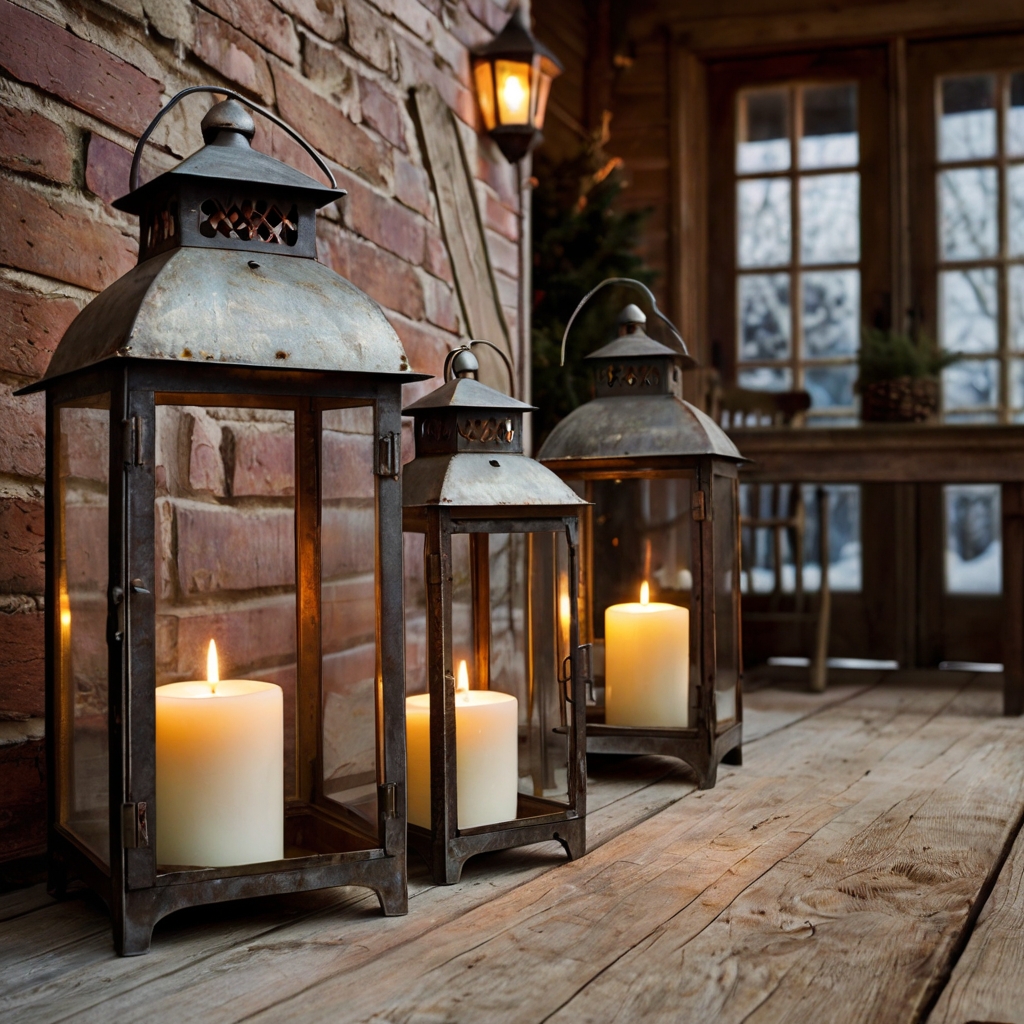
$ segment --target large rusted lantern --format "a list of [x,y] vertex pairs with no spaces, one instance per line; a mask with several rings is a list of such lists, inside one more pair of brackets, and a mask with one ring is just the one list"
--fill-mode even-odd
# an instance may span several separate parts
[[438,883],[458,882],[465,861],[474,854],[558,839],[572,859],[585,853],[585,777],[584,722],[586,654],[579,646],[577,600],[580,513],[586,504],[552,472],[523,454],[522,419],[529,406],[476,381],[477,358],[465,347],[448,359],[455,377],[404,411],[414,417],[416,458],[405,467],[403,483],[404,529],[419,538],[424,572],[421,593],[408,586],[405,606],[426,612],[425,692],[407,698],[409,842],[425,856]]
[[485,127],[509,162],[516,163],[540,142],[552,80],[562,72],[562,66],[556,55],[535,38],[529,28],[522,8],[517,8],[501,32],[489,42],[473,51],[473,70],[478,100]]
[[376,890],[386,915],[407,911],[400,461],[401,385],[415,379],[397,336],[374,301],[316,260],[315,211],[343,196],[320,157],[306,147],[330,180],[329,187],[249,147],[255,123],[238,101],[213,105],[201,123],[206,145],[172,170],[137,187],[115,205],[141,219],[140,263],[86,306],[64,335],[41,382],[47,401],[46,622],[50,888],[60,894],[70,876],[86,880],[109,904],[119,953],[145,953],[156,920],[177,909],[226,899],[356,884]]
[[584,522],[580,618],[583,641],[593,642],[593,690],[587,716],[588,752],[672,755],[693,767],[701,789],[714,786],[718,763],[725,758],[740,764],[742,731],[739,564],[738,466],[743,457],[726,435],[710,418],[682,399],[682,371],[694,364],[677,332],[669,345],[648,336],[644,312],[630,304],[618,316],[617,337],[587,357],[595,365],[596,397],[563,419],[547,438],[537,457],[592,503]]

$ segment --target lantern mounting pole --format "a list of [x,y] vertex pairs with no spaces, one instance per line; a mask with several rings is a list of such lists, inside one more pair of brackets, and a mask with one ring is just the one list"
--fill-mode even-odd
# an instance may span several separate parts
[[250,101],[236,91],[221,86],[193,86],[180,91],[159,111],[139,138],[134,154],[130,174],[130,191],[135,191],[139,186],[141,158],[143,148],[163,116],[181,100],[191,94],[202,92],[224,95],[241,103],[263,116],[282,129],[304,148],[330,182],[331,188],[337,189],[337,182],[327,163],[313,147],[294,129],[283,120],[267,109]]

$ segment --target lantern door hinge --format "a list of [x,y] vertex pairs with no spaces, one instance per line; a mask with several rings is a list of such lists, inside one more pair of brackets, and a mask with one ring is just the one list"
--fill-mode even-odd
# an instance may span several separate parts
[[124,803],[121,808],[122,838],[122,846],[127,849],[149,848],[147,805],[145,801],[136,803]]
[[706,515],[705,492],[702,490],[697,490],[693,492],[691,506],[692,519],[695,521],[705,521]]
[[399,475],[400,461],[400,435],[396,432],[391,432],[378,437],[378,453],[376,474],[397,479]]
[[143,446],[143,426],[141,417],[136,414],[122,421],[123,437],[123,461],[126,466],[141,466],[143,462],[142,452]]
[[389,783],[379,787],[380,797],[380,804],[382,812],[385,818],[394,818],[396,815],[396,783]]

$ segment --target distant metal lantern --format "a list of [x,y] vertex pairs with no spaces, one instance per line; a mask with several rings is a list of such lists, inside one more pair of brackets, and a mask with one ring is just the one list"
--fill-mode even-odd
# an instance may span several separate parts
[[528,26],[522,8],[518,8],[494,40],[473,51],[473,69],[479,105],[486,129],[510,163],[516,163],[540,142],[552,80],[562,72],[562,65],[556,56],[534,37]]
[[[241,104],[231,99],[215,104],[202,121],[205,148],[139,188],[136,168],[149,128],[137,148],[130,193],[114,205],[141,218],[139,265],[96,297],[68,328],[39,384],[47,397],[46,618],[50,889],[59,895],[71,875],[85,880],[108,902],[120,954],[147,952],[155,921],[180,908],[229,899],[352,884],[374,888],[386,915],[407,912],[400,462],[401,385],[423,377],[410,373],[400,341],[376,303],[316,260],[315,210],[344,196],[319,155],[273,115],[254,107],[297,138],[330,181],[329,187],[249,147],[256,126]],[[190,91],[227,92],[202,86],[176,95],[157,118]],[[220,644],[222,682],[208,641]],[[259,494],[272,495],[257,512],[251,507]]]
[[554,474],[523,454],[522,421],[528,405],[471,379],[479,364],[467,347],[449,356],[444,385],[404,410],[414,417],[416,458],[403,469],[404,529],[423,538],[424,594],[407,594],[407,604],[425,608],[427,693],[408,697],[409,843],[426,857],[437,883],[457,882],[466,859],[475,854],[557,839],[572,859],[585,853],[585,765],[584,734],[586,651],[580,649],[577,610],[579,517],[586,504]]
[[617,338],[587,357],[596,369],[596,397],[561,420],[545,441],[537,457],[593,504],[584,521],[581,597],[581,638],[593,642],[593,690],[587,716],[587,750],[598,753],[671,755],[693,767],[701,789],[714,786],[719,761],[741,764],[742,717],[740,635],[738,465],[744,458],[716,423],[682,398],[682,370],[695,365],[677,332],[672,347],[646,335],[644,312],[629,304],[618,317]]

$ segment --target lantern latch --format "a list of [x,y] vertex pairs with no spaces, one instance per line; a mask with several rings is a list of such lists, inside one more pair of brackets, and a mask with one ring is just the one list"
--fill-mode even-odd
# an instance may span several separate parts
[[398,432],[390,432],[378,437],[378,463],[376,473],[380,476],[392,477],[397,479],[399,474],[400,444],[400,438]]
[[693,491],[691,507],[692,519],[695,521],[705,521],[706,515],[705,492],[702,490]]
[[136,803],[122,803],[122,847],[129,849],[149,847],[147,803],[144,801]]

